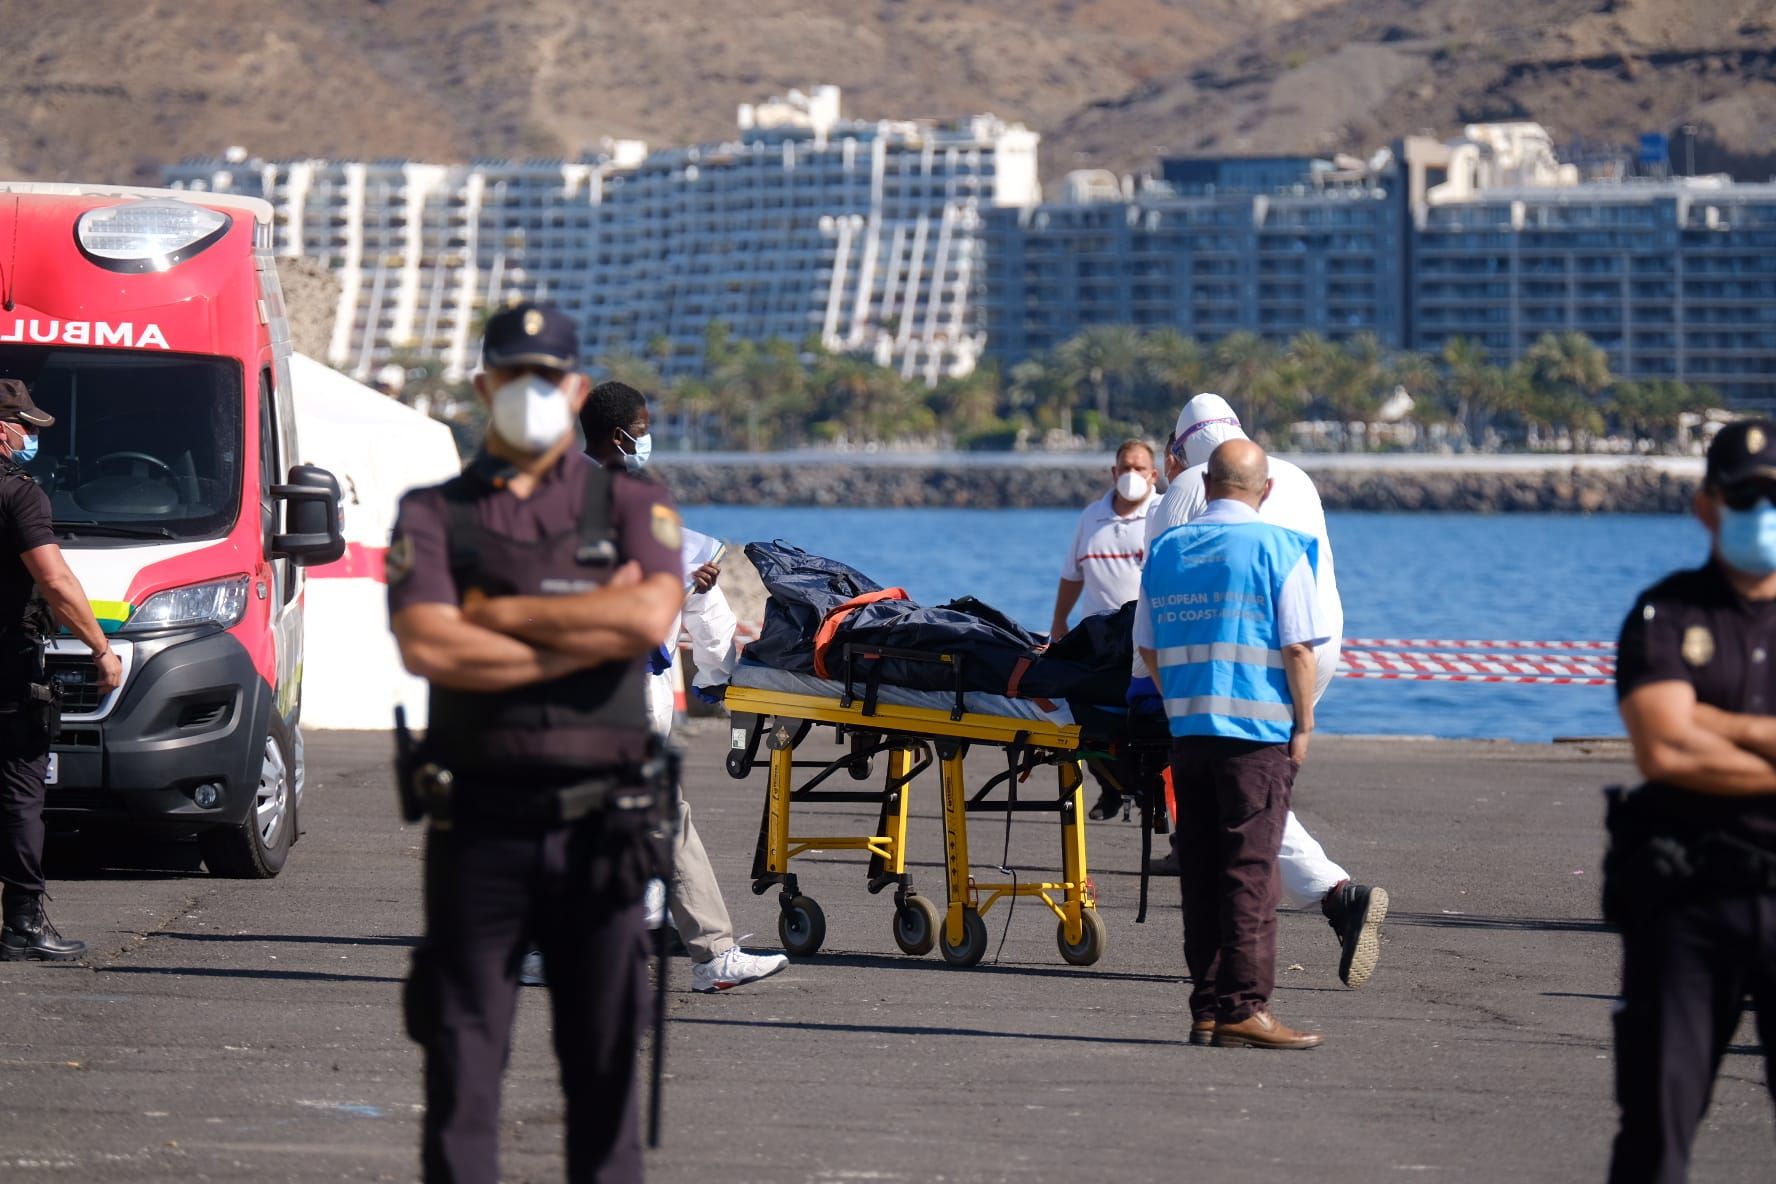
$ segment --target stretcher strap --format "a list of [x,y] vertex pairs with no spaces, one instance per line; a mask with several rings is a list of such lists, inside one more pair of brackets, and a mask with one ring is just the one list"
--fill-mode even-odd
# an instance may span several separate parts
[[878,601],[891,600],[909,600],[904,588],[894,587],[863,594],[843,603],[828,612],[819,627],[814,642],[814,667],[816,675],[823,679],[833,679],[826,662],[827,653],[844,620],[857,609]]
[[[1021,680],[1033,665],[1034,657],[1020,657],[1016,662],[1008,680],[1006,696],[1014,699],[1022,697],[1020,691]],[[1052,712],[1056,710],[1056,705],[1051,701],[1040,697],[1032,700],[1045,711]],[[1047,647],[1039,647],[1035,652],[1038,656]]]

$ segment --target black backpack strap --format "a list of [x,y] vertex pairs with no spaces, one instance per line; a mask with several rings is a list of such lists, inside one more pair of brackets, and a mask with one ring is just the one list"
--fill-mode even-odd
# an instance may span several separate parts
[[578,529],[579,542],[575,558],[578,563],[590,566],[615,567],[620,557],[616,542],[616,531],[611,512],[612,490],[615,474],[601,466],[594,464],[588,467]]
[[460,476],[445,483],[441,490],[445,512],[445,522],[449,569],[454,580],[461,586],[463,573],[478,567],[482,529],[475,513],[475,491],[468,478]]

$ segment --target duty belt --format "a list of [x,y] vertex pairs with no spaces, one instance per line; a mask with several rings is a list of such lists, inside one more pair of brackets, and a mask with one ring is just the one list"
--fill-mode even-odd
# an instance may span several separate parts
[[452,794],[451,811],[456,820],[499,821],[546,825],[570,824],[596,813],[631,813],[652,810],[659,799],[655,789],[642,783],[638,774],[625,773],[544,789],[517,789],[510,783],[481,783],[481,788],[458,781]]

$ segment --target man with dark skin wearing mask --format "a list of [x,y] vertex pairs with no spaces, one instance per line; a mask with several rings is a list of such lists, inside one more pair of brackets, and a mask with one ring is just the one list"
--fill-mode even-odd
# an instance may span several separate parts
[[1604,912],[1622,934],[1622,995],[1615,1010],[1616,1090],[1621,1116],[1609,1177],[1611,1184],[1677,1184],[1687,1178],[1689,1154],[1722,1060],[1750,997],[1756,1010],[1768,1088],[1776,1097],[1776,717],[1776,421],[1761,419],[1727,425],[1709,448],[1703,487],[1695,495],[1694,512],[1713,539],[1707,564],[1671,575],[1642,594],[1623,625],[1618,648],[1617,699],[1645,785],[1612,801],[1609,813],[1610,849],[1605,861]]
[[493,1184],[498,1180],[499,1083],[508,1055],[522,956],[531,941],[542,951],[554,1016],[554,1040],[566,1102],[567,1175],[570,1182],[632,1182],[643,1178],[634,1067],[647,994],[641,902],[647,880],[659,870],[649,853],[660,806],[639,769],[652,750],[647,714],[645,655],[664,642],[682,603],[681,524],[663,487],[600,469],[576,448],[573,417],[588,397],[572,321],[553,307],[521,304],[489,318],[476,390],[491,410],[486,445],[460,478],[404,496],[387,561],[391,622],[406,668],[430,681],[430,720],[419,759],[452,774],[447,795],[433,792],[426,841],[424,938],[414,954],[405,999],[408,1031],[425,1050],[424,1176],[430,1182]]

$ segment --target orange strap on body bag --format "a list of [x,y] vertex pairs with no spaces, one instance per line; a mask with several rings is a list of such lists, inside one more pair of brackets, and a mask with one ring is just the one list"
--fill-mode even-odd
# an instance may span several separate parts
[[831,679],[826,660],[827,653],[843,621],[858,608],[884,600],[910,600],[904,588],[894,587],[863,594],[837,606],[824,617],[814,639],[814,667],[816,675],[823,679]]

